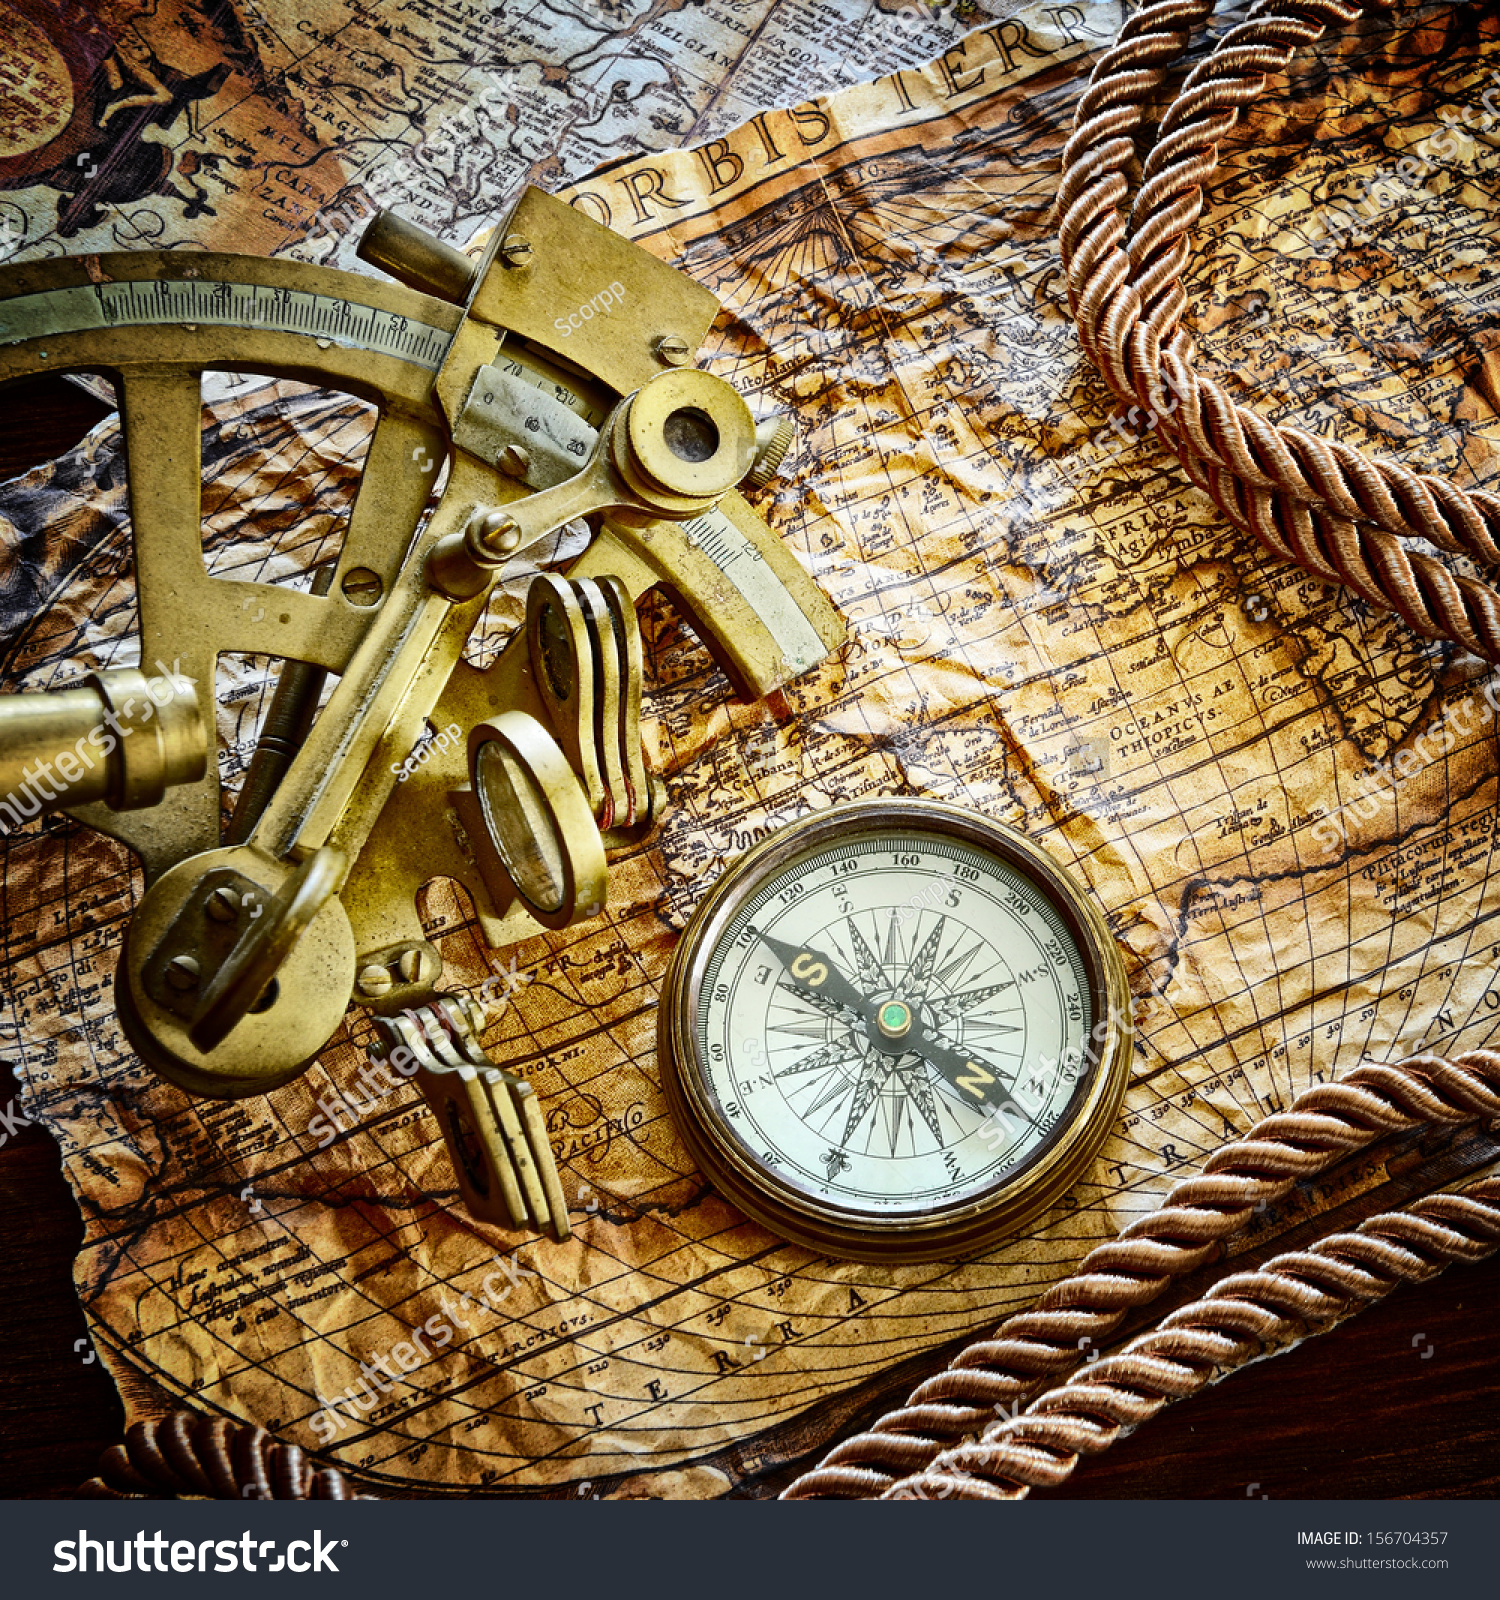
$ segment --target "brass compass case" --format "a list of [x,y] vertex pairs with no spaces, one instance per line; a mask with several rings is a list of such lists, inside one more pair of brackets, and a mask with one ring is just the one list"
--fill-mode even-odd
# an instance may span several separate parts
[[[843,805],[793,824],[753,848],[721,877],[699,906],[675,953],[664,983],[658,1026],[665,1092],[684,1140],[702,1170],[726,1197],[776,1234],[837,1258],[893,1263],[941,1259],[968,1253],[1019,1229],[1053,1204],[1088,1167],[1115,1121],[1128,1078],[1132,1033],[1130,992],[1124,966],[1102,916],[1083,891],[1047,854],[1020,834],[971,811],[940,802],[884,799]],[[845,857],[845,871],[872,849],[899,864],[923,850],[948,861],[952,871],[975,872],[957,861],[992,863],[998,883],[1010,874],[1074,947],[1064,953],[1088,998],[1075,1082],[1055,1122],[1019,1160],[996,1172],[979,1193],[929,1208],[917,1202],[898,1216],[820,1196],[782,1174],[775,1151],[758,1151],[733,1124],[745,1125],[741,1107],[723,1094],[724,1046],[709,1042],[706,1020],[711,985],[724,998],[719,971],[731,946],[748,949],[757,937],[789,960],[770,988],[800,992],[827,1015],[831,1004],[793,975],[801,971],[820,984],[821,948],[790,955],[791,946],[769,938],[749,920],[771,902],[797,902],[811,876],[838,869],[831,857]],[[894,998],[873,1000],[860,1022],[876,1044],[883,1029],[893,1061],[918,1008]],[[1009,1093],[1028,1063],[1019,1063],[1008,1087],[968,1062],[985,1088],[973,1088],[977,1106],[996,1127],[1006,1127],[1005,1108],[1016,1109]],[[943,934],[941,921],[926,937],[928,978]],[[930,875],[910,883],[940,882],[947,894],[960,878]],[[810,946],[837,938],[826,928],[805,941]]]

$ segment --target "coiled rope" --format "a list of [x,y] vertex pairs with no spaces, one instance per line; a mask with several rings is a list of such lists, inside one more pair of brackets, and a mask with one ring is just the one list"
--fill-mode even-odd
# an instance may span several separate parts
[[1233,523],[1253,533],[1271,552],[1394,612],[1421,636],[1452,639],[1487,660],[1500,660],[1500,594],[1491,583],[1452,569],[1418,541],[1492,569],[1500,562],[1500,499],[1262,418],[1193,368],[1193,341],[1182,323],[1189,306],[1181,278],[1190,258],[1190,231],[1202,211],[1204,186],[1217,168],[1219,147],[1246,106],[1264,93],[1267,76],[1284,72],[1295,49],[1391,0],[1264,0],[1191,71],[1160,123],[1128,213],[1129,172],[1170,69],[1214,10],[1214,0],[1166,0],[1132,16],[1093,72],[1064,155],[1059,201],[1061,249],[1080,340],[1116,396],[1127,406],[1146,408],[1186,469]]
[[124,1443],[110,1447],[101,1458],[98,1474],[79,1488],[76,1498],[189,1498],[287,1500],[347,1500],[361,1498],[337,1469],[312,1465],[298,1446],[275,1441],[264,1429],[177,1411],[162,1419],[135,1423],[128,1431]]

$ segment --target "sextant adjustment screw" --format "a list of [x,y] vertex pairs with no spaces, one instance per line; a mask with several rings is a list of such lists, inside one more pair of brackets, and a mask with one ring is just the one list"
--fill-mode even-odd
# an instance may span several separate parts
[[403,952],[399,959],[398,967],[402,979],[408,983],[426,982],[430,975],[430,964],[426,959],[426,953],[417,947]]
[[518,479],[525,479],[530,470],[532,463],[530,453],[522,446],[513,444],[505,447],[500,453],[497,459],[497,465],[500,471],[508,476]]
[[392,975],[386,966],[372,963],[359,971],[357,985],[360,994],[368,998],[377,998],[389,992],[393,985]]
[[501,509],[476,514],[471,524],[471,534],[476,544],[488,555],[508,554],[519,546],[521,535],[521,528],[515,517]]
[[195,987],[199,980],[200,970],[199,963],[192,956],[183,954],[174,957],[167,963],[166,976],[168,982],[174,989],[185,990]]
[[344,574],[340,586],[342,594],[351,604],[362,607],[373,606],[381,597],[383,585],[379,575],[369,568],[356,567]]
[[658,339],[655,345],[655,353],[663,361],[672,366],[683,366],[689,361],[692,353],[686,341],[679,336],[669,334]]
[[240,895],[228,885],[221,885],[212,892],[206,903],[206,909],[210,918],[221,923],[231,922],[237,918],[241,905]]
[[499,251],[499,257],[506,266],[514,268],[529,265],[533,254],[533,248],[530,242],[517,235],[509,235],[503,241]]

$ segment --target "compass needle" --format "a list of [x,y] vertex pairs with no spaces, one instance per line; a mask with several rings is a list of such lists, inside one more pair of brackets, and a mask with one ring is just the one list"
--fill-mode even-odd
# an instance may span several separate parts
[[845,961],[837,962],[821,948],[791,944],[761,932],[760,939],[784,965],[782,982],[787,988],[816,1002],[826,1001],[859,1015],[868,1001],[843,975],[841,967],[849,964]]

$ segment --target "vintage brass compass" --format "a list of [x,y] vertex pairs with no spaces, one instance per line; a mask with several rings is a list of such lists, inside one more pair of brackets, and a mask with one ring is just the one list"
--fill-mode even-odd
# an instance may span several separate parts
[[707,894],[673,957],[659,1014],[660,1052],[668,1095],[695,1158],[720,1189],[775,1232],[835,1256],[892,1261],[931,1259],[977,1248],[1047,1209],[1087,1167],[1115,1120],[1128,1075],[1131,999],[1122,959],[1096,907],[1046,854],[1013,830],[944,803],[887,799],[837,807],[784,828],[743,857]]
[[[198,253],[104,255],[21,264],[0,272],[0,383],[56,372],[99,371],[114,381],[123,419],[139,610],[140,668],[90,673],[68,689],[0,700],[0,794],[37,784],[53,805],[129,845],[142,857],[147,887],[129,925],[114,992],[129,1042],[157,1072],[193,1093],[235,1097],[269,1090],[299,1074],[336,1031],[351,1000],[376,1014],[389,1061],[417,1080],[438,1115],[469,1208],[490,1221],[568,1233],[567,1209],[534,1096],[483,1053],[472,1008],[437,991],[443,964],[417,918],[416,894],[438,875],[462,883],[493,948],[601,911],[609,851],[640,839],[662,802],[643,765],[639,727],[642,655],[634,602],[652,585],[665,585],[743,696],[759,697],[818,662],[843,636],[830,604],[737,490],[768,481],[791,439],[787,418],[755,419],[731,385],[690,364],[719,307],[711,293],[560,201],[531,190],[477,262],[386,213],[366,232],[360,252],[398,283],[287,262]],[[210,576],[201,529],[200,373],[211,368],[290,377],[373,401],[380,413],[339,555],[306,589]],[[271,655],[286,662],[232,818],[224,825],[212,719],[215,660],[222,651]],[[464,647],[503,565],[553,529],[588,518],[593,542],[567,572],[534,580],[525,627],[486,671],[465,664]]]

